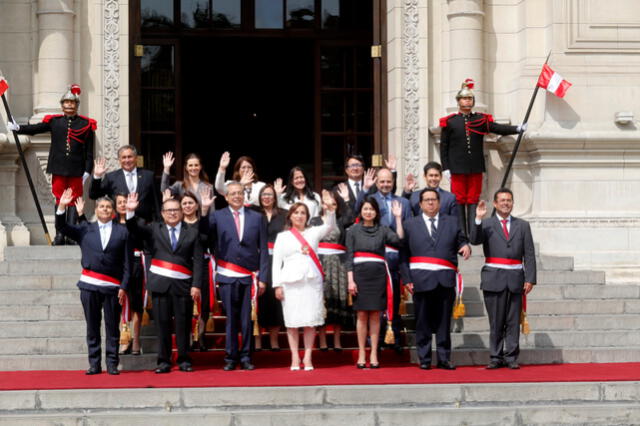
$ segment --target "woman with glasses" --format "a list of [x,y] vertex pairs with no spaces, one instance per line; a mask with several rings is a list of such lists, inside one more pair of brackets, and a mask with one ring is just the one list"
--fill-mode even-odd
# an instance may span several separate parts
[[226,185],[232,181],[239,182],[243,185],[245,193],[244,196],[246,205],[260,206],[259,197],[260,190],[264,187],[265,183],[260,181],[257,174],[255,161],[249,156],[242,156],[237,159],[234,167],[231,181],[225,181],[225,177],[226,171],[230,163],[231,157],[229,152],[224,152],[221,157],[217,174],[216,173],[215,187],[217,192],[225,196],[227,192]]

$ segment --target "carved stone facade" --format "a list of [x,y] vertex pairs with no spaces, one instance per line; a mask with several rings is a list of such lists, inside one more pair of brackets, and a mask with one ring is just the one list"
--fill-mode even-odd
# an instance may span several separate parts
[[[478,108],[492,113],[498,122],[517,124],[522,120],[544,59],[550,51],[550,65],[573,84],[564,100],[540,90],[509,184],[516,193],[516,214],[531,220],[541,252],[575,256],[577,266],[633,270],[640,262],[640,196],[640,132],[637,118],[640,113],[640,11],[635,0],[529,0],[525,1],[483,0],[386,0],[387,105],[389,150],[399,158],[400,180],[409,172],[421,175],[421,166],[428,160],[439,159],[438,118],[456,110],[454,95],[465,77],[477,80]],[[128,110],[129,4],[126,0],[3,0],[0,18],[0,51],[9,52],[0,59],[0,69],[11,84],[10,99],[18,122],[37,121],[43,113],[58,110],[58,97],[70,80],[83,86],[81,112],[98,120],[97,152],[113,160],[118,147],[129,142]],[[14,213],[0,211],[0,220],[6,229],[8,223],[29,227],[31,244],[43,242],[26,183],[0,122],[1,173],[13,173],[15,181],[0,181],[0,194],[15,194]],[[489,137],[485,143],[487,163],[484,198],[489,198],[501,179],[515,140],[511,137]],[[44,168],[48,143],[46,136],[24,139],[46,215],[52,220],[52,207]],[[8,245],[25,241],[8,235]]]

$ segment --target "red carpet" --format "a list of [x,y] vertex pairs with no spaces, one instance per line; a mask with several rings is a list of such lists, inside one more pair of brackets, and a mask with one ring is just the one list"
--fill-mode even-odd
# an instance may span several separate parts
[[502,369],[489,371],[482,366],[460,367],[454,371],[433,370],[423,371],[415,365],[404,363],[388,363],[378,370],[357,370],[353,364],[325,366],[310,372],[300,371],[292,372],[286,367],[268,367],[249,372],[245,371],[223,372],[219,366],[202,368],[192,373],[184,373],[176,370],[164,375],[157,375],[150,371],[123,372],[118,376],[110,376],[105,373],[94,376],[86,376],[83,371],[38,371],[0,372],[0,390],[91,389],[114,388],[161,388],[206,387],[273,386],[365,385],[402,384],[455,384],[478,383],[545,382],[636,381],[640,381],[640,363],[576,364],[564,364],[524,366],[519,370]]

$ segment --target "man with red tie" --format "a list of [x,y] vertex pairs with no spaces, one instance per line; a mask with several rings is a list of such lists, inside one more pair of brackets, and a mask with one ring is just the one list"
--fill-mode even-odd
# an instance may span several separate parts
[[496,210],[496,215],[486,219],[487,207],[484,201],[480,202],[476,211],[475,224],[470,231],[471,244],[482,244],[486,260],[481,273],[481,287],[490,324],[490,362],[487,368],[494,369],[506,366],[511,369],[519,369],[517,361],[519,353],[519,322],[524,298],[531,291],[536,281],[536,264],[533,240],[529,223],[521,219],[511,216],[513,205],[513,192],[507,188],[502,188],[495,192],[493,204]]
[[151,293],[158,343],[157,375],[171,372],[172,334],[172,315],[175,322],[176,345],[178,350],[177,363],[181,371],[188,372],[193,371],[191,360],[188,354],[189,348],[193,302],[198,303],[201,296],[200,288],[203,281],[204,265],[204,249],[201,243],[199,229],[184,222],[180,201],[173,199],[168,199],[162,204],[161,213],[163,220],[146,225],[136,219],[135,213],[139,206],[137,193],[128,194],[127,205],[127,227],[132,234],[139,235],[151,249],[151,265],[149,269],[147,288]]
[[[226,324],[225,371],[234,370],[238,364],[244,370],[252,370],[256,367],[251,362],[251,344],[253,327],[252,320],[252,306],[256,309],[257,297],[264,292],[270,266],[269,261],[267,241],[267,220],[262,214],[244,207],[244,186],[238,182],[232,182],[227,185],[226,199],[228,207],[210,212],[208,216],[203,216],[200,221],[201,232],[211,236],[212,245],[210,248],[216,259],[216,278],[220,295],[227,317]],[[242,334],[242,346],[238,344],[238,332]]]

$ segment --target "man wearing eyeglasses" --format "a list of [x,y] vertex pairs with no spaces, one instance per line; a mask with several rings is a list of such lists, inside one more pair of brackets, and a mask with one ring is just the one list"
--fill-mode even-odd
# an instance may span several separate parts
[[131,233],[139,235],[150,248],[152,258],[148,276],[147,289],[151,292],[158,343],[157,375],[171,372],[172,332],[172,315],[175,323],[176,344],[178,351],[177,363],[181,371],[188,372],[193,371],[191,360],[188,354],[193,306],[193,302],[198,303],[201,296],[200,288],[203,280],[204,266],[204,252],[198,228],[190,226],[183,221],[183,214],[178,200],[170,199],[164,201],[161,210],[162,220],[145,225],[136,219],[135,213],[139,206],[138,193],[130,193],[127,200],[127,227]]
[[424,188],[420,194],[420,205],[422,213],[405,221],[403,225],[405,232],[405,245],[401,252],[401,277],[413,295],[416,323],[416,345],[420,368],[426,370],[431,369],[432,347],[432,334],[436,333],[437,357],[437,368],[454,371],[455,367],[451,360],[451,315],[456,293],[458,254],[462,255],[465,260],[469,258],[471,251],[468,241],[460,226],[456,217],[440,214],[440,197],[438,191],[432,188]]

